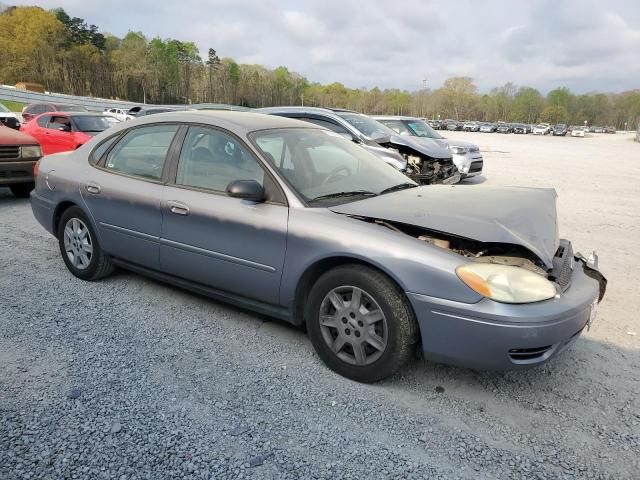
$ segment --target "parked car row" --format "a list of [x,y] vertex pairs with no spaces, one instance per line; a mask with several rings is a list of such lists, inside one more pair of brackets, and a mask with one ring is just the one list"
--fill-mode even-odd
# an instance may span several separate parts
[[[605,295],[606,279],[598,272],[596,254],[586,257],[574,252],[570,241],[558,237],[555,191],[551,189],[419,185],[424,180],[445,180],[452,163],[451,147],[471,149],[468,145],[436,137],[426,123],[410,117],[382,117],[375,119],[351,111],[281,107],[255,113],[182,111],[134,119],[106,129],[69,154],[48,155],[36,164],[36,187],[30,198],[35,219],[57,239],[62,260],[72,275],[87,281],[100,280],[118,266],[305,327],[317,355],[330,368],[354,381],[373,382],[398,372],[420,349],[429,360],[481,369],[514,369],[543,364],[566,349],[593,322],[597,304]],[[67,113],[72,123],[81,115]]]
[[[573,136],[584,136],[584,132],[597,133],[616,133],[615,127],[602,127],[568,126],[565,124],[560,124],[552,125],[548,123],[542,123],[534,125],[530,124],[498,122],[493,123],[489,122],[475,122],[477,121],[464,122],[448,119],[442,121],[438,120],[428,120],[429,125],[434,129],[438,130],[463,131],[489,133],[502,133],[527,134],[542,135],[565,136],[570,133]],[[576,134],[571,133],[576,129]]]

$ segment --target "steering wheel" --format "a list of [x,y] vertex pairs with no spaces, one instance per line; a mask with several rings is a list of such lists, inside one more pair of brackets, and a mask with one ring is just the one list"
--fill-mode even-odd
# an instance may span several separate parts
[[321,184],[322,186],[333,182],[330,181],[334,178],[332,177],[337,177],[339,172],[343,171],[343,170],[347,172],[347,173],[346,177],[351,176],[351,171],[348,167],[344,165],[340,165],[340,166],[335,167],[325,178]]

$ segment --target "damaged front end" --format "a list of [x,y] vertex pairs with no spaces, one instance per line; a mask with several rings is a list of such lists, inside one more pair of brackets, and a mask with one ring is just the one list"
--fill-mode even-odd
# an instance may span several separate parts
[[451,157],[435,158],[426,153],[418,151],[413,147],[408,145],[404,145],[389,139],[388,141],[378,144],[383,147],[396,153],[407,161],[406,169],[402,171],[411,179],[421,185],[442,184],[454,184],[460,181],[461,177],[456,166],[453,162]]
[[454,184],[459,182],[461,178],[457,168],[453,163],[451,159],[435,159],[423,156],[409,155],[405,155],[407,162],[407,169],[405,173],[409,178],[422,185],[434,184],[438,183],[445,184]]
[[360,220],[377,224],[440,248],[452,251],[474,262],[519,267],[542,276],[555,284],[559,295],[569,289],[576,265],[581,264],[585,274],[598,282],[599,290],[597,302],[602,300],[606,291],[607,279],[598,271],[598,256],[593,252],[588,259],[579,253],[574,253],[571,242],[562,238],[552,261],[552,268],[548,268],[542,260],[526,248],[515,244],[483,242],[454,235],[435,231],[426,228],[385,220],[354,216]]

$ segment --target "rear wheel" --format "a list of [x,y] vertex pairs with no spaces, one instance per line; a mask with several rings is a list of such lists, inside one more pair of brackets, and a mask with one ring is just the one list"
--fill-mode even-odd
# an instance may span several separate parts
[[317,281],[311,290],[306,315],[307,329],[312,343],[317,353],[329,368],[346,377],[361,382],[375,382],[394,374],[412,358],[417,338],[417,330],[414,316],[403,291],[385,275],[373,269],[359,265],[345,265],[326,272]]
[[18,198],[28,198],[35,185],[34,182],[29,182],[25,183],[15,184],[9,187],[14,196]]
[[112,273],[114,268],[108,256],[102,251],[90,222],[80,207],[73,206],[66,210],[61,217],[58,227],[58,237],[61,254],[67,267],[72,274],[81,279],[91,281],[100,279]]

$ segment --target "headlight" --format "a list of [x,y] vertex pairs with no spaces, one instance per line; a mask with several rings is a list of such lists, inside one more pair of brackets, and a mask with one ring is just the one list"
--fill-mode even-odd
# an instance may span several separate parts
[[449,146],[449,149],[455,154],[466,154],[468,150],[468,149],[464,147],[454,146]]
[[529,303],[541,301],[553,298],[556,294],[556,289],[553,283],[540,275],[520,267],[482,263],[474,263],[458,267],[456,271],[459,278],[468,286],[482,296],[504,303]]
[[42,156],[41,146],[22,146],[21,149],[21,157],[24,158],[38,158]]

